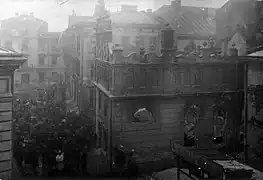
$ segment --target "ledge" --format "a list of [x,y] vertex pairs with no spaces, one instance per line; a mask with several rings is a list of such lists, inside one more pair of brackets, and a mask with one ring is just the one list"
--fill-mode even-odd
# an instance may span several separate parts
[[243,90],[224,90],[216,92],[217,91],[211,92],[206,92],[184,93],[161,93],[143,94],[134,94],[122,95],[116,96],[111,93],[107,90],[102,85],[95,82],[92,83],[96,86],[95,87],[102,91],[105,95],[112,99],[126,99],[142,97],[166,97],[168,98],[184,96],[198,96],[202,95],[213,96],[217,95],[220,93],[233,93],[242,92]]

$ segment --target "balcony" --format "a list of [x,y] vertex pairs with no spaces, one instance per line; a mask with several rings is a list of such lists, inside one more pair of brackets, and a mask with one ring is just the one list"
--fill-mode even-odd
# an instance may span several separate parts
[[95,62],[95,83],[98,87],[112,95],[117,96],[141,96],[158,95],[167,96],[184,94],[188,95],[193,94],[203,94],[217,93],[225,91],[236,91],[239,87],[241,90],[243,86],[242,82],[238,83],[238,77],[242,76],[242,72],[241,69],[236,69],[236,64],[232,63],[227,63],[223,61],[198,63],[198,62],[193,63],[187,62],[169,62],[165,63],[161,62],[151,63],[123,63],[115,64],[111,62],[103,61],[97,59]]

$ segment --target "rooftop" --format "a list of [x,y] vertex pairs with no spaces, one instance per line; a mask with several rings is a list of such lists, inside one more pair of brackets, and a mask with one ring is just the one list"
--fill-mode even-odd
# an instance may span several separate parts
[[204,8],[202,7],[180,6],[180,14],[181,15],[177,16],[174,8],[170,5],[165,5],[161,7],[161,8],[154,12],[155,14],[160,20],[165,21],[169,24],[177,34],[188,35],[193,35],[205,37],[215,35],[216,31],[216,23],[214,19],[215,15],[216,9],[212,8],[206,8],[207,12],[207,17],[204,17]]
[[122,5],[122,10],[117,12],[111,12],[110,14],[112,22],[112,23],[121,24],[152,24],[154,25],[159,24],[157,20],[155,18],[153,14],[154,13],[142,11],[137,11],[137,6],[129,5]]
[[0,56],[3,54],[8,54],[17,53],[13,50],[11,50],[6,48],[0,47]]
[[27,20],[34,21],[38,21],[43,23],[47,23],[47,22],[34,16],[33,14],[23,14],[19,15],[16,15],[12,17],[2,20],[2,22],[10,23],[10,21],[23,21]]
[[19,66],[24,63],[24,62],[28,59],[24,57],[24,55],[13,50],[12,50],[6,48],[0,47],[0,65],[5,64],[15,65]]

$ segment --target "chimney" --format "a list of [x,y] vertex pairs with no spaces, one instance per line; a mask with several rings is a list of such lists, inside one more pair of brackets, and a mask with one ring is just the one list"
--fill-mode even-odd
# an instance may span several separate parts
[[121,11],[124,12],[137,12],[137,10],[138,6],[136,5],[121,5]]
[[147,9],[147,13],[150,13],[148,14],[152,13],[152,9]]
[[206,8],[203,8],[203,18],[204,20],[208,18],[209,16],[208,12],[209,14],[208,9],[209,8],[204,7]]
[[176,15],[180,15],[181,7],[181,0],[174,0],[171,2],[171,6],[174,10],[176,14]]
[[34,13],[32,12],[31,11],[30,16],[34,17]]
[[17,12],[16,11],[15,16],[19,16],[19,13]]

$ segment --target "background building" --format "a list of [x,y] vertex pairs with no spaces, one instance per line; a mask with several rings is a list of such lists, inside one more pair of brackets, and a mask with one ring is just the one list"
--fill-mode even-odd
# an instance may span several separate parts
[[60,32],[46,32],[48,33],[43,33],[38,36],[38,62],[36,66],[34,67],[36,72],[37,72],[38,81],[39,85],[49,86],[55,83],[59,83],[64,74],[66,68],[65,67],[63,59],[60,58],[61,50],[59,47],[58,43],[60,34]]
[[187,6],[183,5],[181,0],[173,0],[170,5],[165,5],[156,10],[154,13],[159,21],[160,23],[169,25],[174,31],[174,42],[175,48],[179,51],[184,51],[188,52],[193,50],[192,49],[198,46],[201,48],[208,46],[208,42],[211,37],[215,40],[215,44],[220,48],[220,41],[216,41],[216,23],[215,19],[216,9],[203,7]]
[[[96,93],[95,99],[96,119],[96,128],[100,146],[107,150],[109,160],[111,161],[111,147],[121,144],[128,149],[135,148],[138,162],[149,162],[168,163],[171,158],[170,149],[171,142],[191,146],[196,145],[209,148],[214,147],[212,137],[223,136],[224,143],[228,143],[229,136],[236,138],[240,128],[233,123],[240,118],[242,107],[238,106],[232,107],[237,104],[242,104],[242,95],[239,90],[244,87],[240,78],[243,74],[241,66],[236,65],[236,54],[232,57],[222,60],[216,51],[215,43],[211,41],[201,49],[196,46],[186,52],[176,51],[175,39],[182,31],[176,32],[173,28],[162,23],[164,27],[160,30],[160,24],[149,21],[144,17],[150,14],[141,12],[144,16],[133,21],[129,21],[129,17],[138,17],[134,6],[123,6],[123,12],[119,12],[120,16],[108,14],[107,12],[101,13],[97,21],[96,32],[96,51],[94,84]],[[139,35],[145,36],[148,41],[152,36],[159,38],[160,46],[155,53],[145,53],[137,50],[142,46],[147,49],[150,43],[143,44],[138,41],[136,46],[130,46],[132,40],[126,37],[130,35],[131,39]],[[218,117],[221,111],[214,107],[225,92],[232,97],[228,102],[228,107],[224,107],[223,118],[223,123],[219,122]],[[198,35],[191,37],[187,32],[181,36],[187,39],[199,37]],[[162,56],[158,56],[157,52],[162,47]],[[199,25],[187,28],[198,30]],[[135,50],[133,54],[126,56],[127,52]],[[183,23],[192,24],[193,21],[189,20]],[[231,133],[225,129],[231,129]],[[169,22],[173,21],[168,17]],[[122,28],[121,33],[118,28]],[[213,31],[208,35],[213,35]]]
[[16,71],[14,76],[15,82],[15,91],[27,91],[35,87],[38,82],[38,75],[35,71],[34,67],[38,65],[38,40],[39,34],[44,33],[48,31],[48,24],[44,21],[37,18],[32,14],[20,14],[16,13],[15,16],[1,21],[1,26],[0,33],[1,41],[1,45],[8,48],[14,49],[15,51],[24,53],[28,57],[28,61],[22,65],[20,69]]
[[91,85],[91,68],[94,56],[93,57],[92,42],[92,35],[95,21],[93,17],[81,16],[77,16],[74,11],[73,13],[69,18],[69,24],[67,29],[61,33],[59,40],[61,51],[60,57],[65,64],[66,68],[65,77],[65,81],[67,98],[66,102],[68,109],[73,109],[77,107],[88,116],[93,113],[84,110],[89,106],[90,93],[89,93]]

